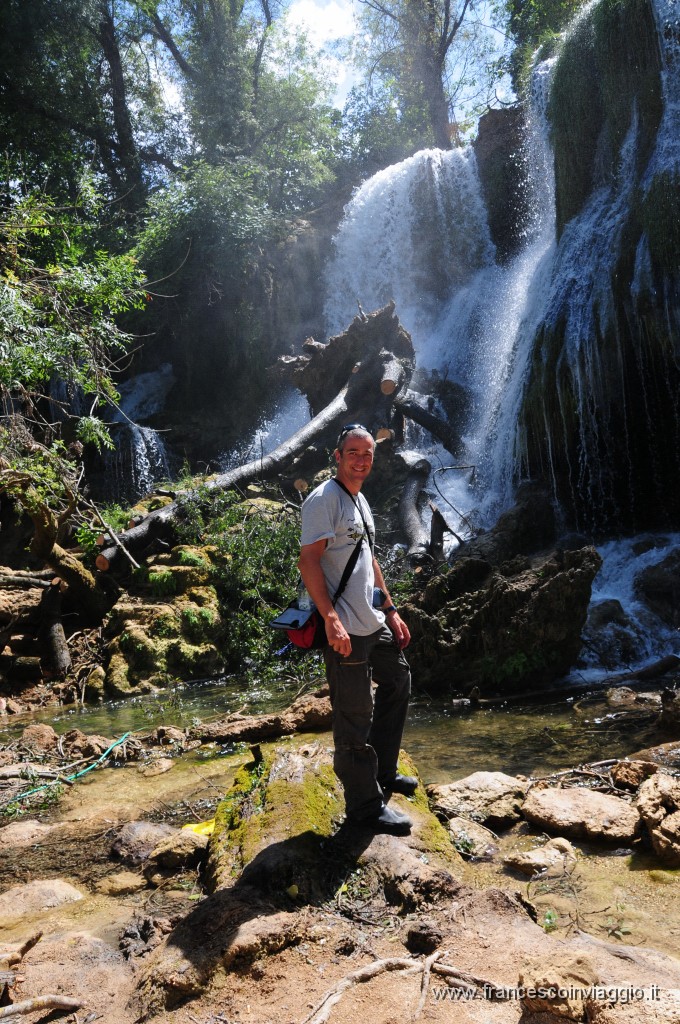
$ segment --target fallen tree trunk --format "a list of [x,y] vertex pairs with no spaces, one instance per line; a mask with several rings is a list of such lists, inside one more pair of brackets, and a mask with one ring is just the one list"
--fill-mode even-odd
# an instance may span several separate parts
[[[331,402],[311,420],[269,454],[206,481],[204,486],[209,490],[227,490],[244,486],[256,480],[270,479],[285,472],[297,457],[301,456],[313,442],[317,443],[320,458],[325,445],[318,443],[327,437],[327,445],[333,444],[341,426],[349,420],[373,423],[375,419],[375,410],[380,401],[388,403],[388,397],[381,394],[380,385],[385,367],[393,358],[392,353],[383,349],[372,357],[355,365],[347,383]],[[104,573],[120,561],[122,546],[130,553],[140,552],[153,541],[158,539],[172,541],[174,534],[174,523],[180,513],[180,504],[176,501],[150,514],[139,524],[119,535],[117,544],[110,544],[102,549],[96,560],[96,567]],[[301,491],[300,481],[307,482],[295,471],[296,487]]]
[[284,711],[255,716],[230,716],[212,723],[202,724],[191,730],[189,734],[190,739],[199,739],[202,743],[215,742],[221,743],[246,741],[250,742],[265,739],[271,739],[296,732],[311,732],[326,731],[331,728],[331,710],[328,688],[324,687],[316,693],[300,698]]
[[398,395],[394,401],[395,408],[404,415],[429,431],[455,458],[459,458],[463,451],[462,439],[451,429],[449,425],[421,404],[422,398],[415,392],[407,390]]
[[[331,429],[339,429],[348,414],[347,396],[349,388],[344,388],[328,406],[270,454],[212,478],[204,485],[210,490],[226,490],[245,485],[257,479],[268,479],[274,476],[292,459],[303,452],[306,447],[322,433]],[[155,539],[171,539],[174,533],[174,521],[177,517],[179,509],[178,502],[174,502],[154,512],[133,528],[120,534],[119,540],[129,552],[139,551]],[[120,545],[112,545],[103,549],[97,557],[96,564],[101,571],[107,571],[120,559],[121,553]]]
[[398,510],[399,520],[409,544],[407,554],[410,559],[416,560],[429,553],[429,536],[423,524],[418,507],[418,499],[428,479],[431,469],[430,463],[425,459],[419,459],[410,470],[403,489]]

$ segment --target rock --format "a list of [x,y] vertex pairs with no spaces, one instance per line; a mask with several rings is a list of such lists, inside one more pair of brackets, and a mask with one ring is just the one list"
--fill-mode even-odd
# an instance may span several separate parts
[[161,841],[150,854],[144,867],[144,874],[147,878],[154,875],[158,871],[173,872],[185,867],[192,867],[197,865],[203,857],[210,841],[208,835],[200,835],[189,829],[181,829]]
[[[526,230],[525,221],[528,215],[526,200],[526,190],[519,171],[520,163],[515,156],[522,149],[523,115],[519,107],[488,110],[479,120],[477,137],[473,145],[488,214],[490,232],[501,261],[514,253],[522,243]],[[508,210],[513,210],[513,216],[508,216]]]
[[614,598],[593,603],[589,606],[587,620],[582,634],[584,643],[583,660],[586,665],[595,658],[598,664],[611,671],[637,660],[644,649],[644,637],[641,630],[628,617],[619,601]]
[[152,745],[171,746],[182,748],[186,740],[186,736],[183,730],[170,726],[159,726],[151,732],[148,738],[148,742]]
[[55,730],[50,726],[46,724],[33,724],[26,727],[23,731],[21,739],[22,744],[35,752],[47,752],[56,749],[58,742],[58,736]]
[[509,529],[508,538],[481,547],[487,536],[462,547],[460,555],[448,571],[430,579],[423,592],[402,607],[413,637],[408,656],[415,674],[425,686],[467,693],[473,685],[482,691],[506,694],[527,691],[546,685],[567,672],[576,662],[582,646],[581,635],[590,598],[592,582],[602,562],[594,547],[531,556],[523,554],[504,561],[493,561],[511,540],[520,546],[529,544],[529,539]]
[[132,872],[126,871],[121,871],[99,880],[96,885],[96,891],[104,895],[119,896],[130,895],[146,887],[146,882],[144,878]]
[[557,837],[548,841],[544,846],[531,850],[520,852],[513,852],[503,858],[504,865],[528,875],[533,875],[540,872],[546,872],[552,875],[570,873],[576,863],[576,852],[569,841],[561,837]]
[[442,932],[432,921],[422,920],[409,926],[404,942],[407,949],[414,954],[428,954],[434,952],[441,944],[444,937]]
[[634,791],[648,778],[658,771],[658,765],[650,761],[625,759],[618,762],[611,768],[610,775],[615,785],[619,788]]
[[85,693],[89,702],[94,702],[99,700],[103,700],[104,696],[106,673],[102,665],[97,665],[92,670],[87,677],[85,685]]
[[68,753],[72,757],[76,756],[85,758],[92,757],[99,757],[108,749],[113,741],[105,737],[97,735],[87,735],[78,729],[74,729],[67,732],[63,738],[63,744]]
[[648,761],[670,769],[680,769],[680,741],[676,740],[641,750],[629,755],[630,761]]
[[667,866],[680,867],[680,781],[662,772],[658,772],[643,783],[639,791],[636,803],[638,811],[649,833],[655,853]]
[[565,950],[548,952],[540,958],[528,961],[519,976],[519,988],[525,990],[520,1002],[525,1013],[547,1013],[564,1020],[581,1021],[586,1019],[587,991],[599,983],[599,978],[593,963],[587,955]]
[[145,861],[160,843],[170,836],[176,835],[179,830],[165,824],[154,824],[142,821],[127,823],[123,825],[111,847],[111,855],[131,865],[136,865]]
[[137,771],[147,778],[154,777],[166,773],[174,767],[175,763],[173,759],[165,757],[159,757],[142,763],[137,766]]
[[676,735],[680,734],[680,693],[676,690],[664,689],[661,694],[661,714],[659,720],[659,725],[666,733],[670,733]]
[[626,844],[632,842],[639,832],[640,818],[637,810],[623,799],[582,788],[569,788],[565,789],[549,788],[539,789],[534,787],[528,794],[522,808],[523,815],[531,823],[552,834]]
[[21,921],[60,906],[81,900],[84,895],[69,883],[61,879],[31,881],[25,884],[11,887],[0,895],[0,919],[4,926],[8,927]]
[[680,549],[675,549],[662,561],[645,569],[636,576],[634,583],[635,594],[665,623],[672,628],[680,627]]
[[12,822],[0,829],[0,851],[30,846],[39,844],[44,837],[53,830],[55,826],[28,819],[22,819]]
[[452,842],[456,850],[464,857],[478,860],[485,859],[491,859],[498,850],[494,843],[492,834],[476,822],[463,817],[456,816],[446,822]]
[[427,791],[433,811],[444,818],[461,817],[484,824],[495,829],[509,826],[521,818],[521,808],[529,783],[500,772],[486,772],[480,771],[451,784],[427,786]]

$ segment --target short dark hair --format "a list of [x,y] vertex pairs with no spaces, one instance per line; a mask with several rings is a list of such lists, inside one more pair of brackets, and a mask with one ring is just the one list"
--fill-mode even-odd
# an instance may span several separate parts
[[343,426],[338,436],[336,447],[337,450],[342,451],[347,438],[348,437],[353,434],[363,434],[369,436],[375,446],[374,438],[371,433],[366,427],[359,423],[353,423]]

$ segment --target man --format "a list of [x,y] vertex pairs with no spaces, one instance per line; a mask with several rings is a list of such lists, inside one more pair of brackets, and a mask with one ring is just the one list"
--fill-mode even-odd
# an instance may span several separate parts
[[[410,633],[389,596],[379,564],[373,554],[374,523],[370,508],[360,489],[372,468],[375,446],[371,433],[358,423],[343,427],[334,453],[338,474],[315,489],[302,505],[302,535],[299,568],[303,582],[325,623],[328,645],[323,651],[333,710],[334,769],[344,788],[347,820],[379,832],[406,835],[412,826],[408,816],[386,805],[386,799],[392,791],[412,795],[418,780],[397,773],[397,762],[410,694],[410,670],[402,652],[410,640]],[[333,601],[344,571],[361,537],[361,544],[353,571],[334,606]],[[381,608],[373,607],[373,586],[381,588],[385,596]],[[371,681],[376,684],[374,699]]]

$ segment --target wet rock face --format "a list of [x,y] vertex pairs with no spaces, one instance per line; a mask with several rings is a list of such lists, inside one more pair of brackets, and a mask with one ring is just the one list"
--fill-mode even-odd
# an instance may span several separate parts
[[555,552],[540,557],[518,558],[497,566],[476,557],[461,557],[447,573],[432,580],[420,597],[402,608],[414,641],[409,649],[409,661],[420,683],[427,688],[467,692],[476,685],[485,693],[513,693],[544,685],[567,673],[576,662],[581,646],[581,631],[586,618],[593,580],[602,561],[592,546],[575,551]]
[[676,549],[662,561],[644,570],[635,578],[635,594],[644,602],[649,609],[671,628],[680,627],[680,549]]
[[473,144],[488,213],[489,227],[494,244],[501,259],[509,257],[518,250],[523,241],[523,232],[528,214],[527,191],[525,184],[526,171],[522,160],[518,159],[522,146],[524,114],[520,107],[489,110],[479,121],[477,138]]

